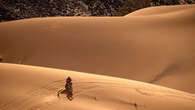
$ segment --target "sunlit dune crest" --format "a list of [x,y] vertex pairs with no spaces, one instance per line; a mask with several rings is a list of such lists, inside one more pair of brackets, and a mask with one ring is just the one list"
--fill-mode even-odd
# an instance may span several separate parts
[[[36,109],[45,110],[51,110],[56,109],[60,110],[64,109],[75,110],[112,110],[117,109],[130,110],[128,109],[136,110],[134,109],[143,110],[176,110],[194,110],[195,98],[192,94],[150,84],[130,80],[99,75],[62,70],[38,67],[19,65],[13,64],[0,64],[1,78],[0,83],[6,86],[1,86],[0,97],[1,97],[0,101],[1,105],[0,108],[3,110],[22,110],[32,110]],[[62,94],[57,98],[57,91],[64,87],[65,79],[66,76],[71,76],[73,80],[73,94],[74,100],[70,101],[66,98],[66,94]]]

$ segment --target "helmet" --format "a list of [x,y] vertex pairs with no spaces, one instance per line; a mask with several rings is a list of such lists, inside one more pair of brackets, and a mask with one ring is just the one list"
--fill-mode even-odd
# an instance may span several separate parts
[[68,75],[68,79],[67,77],[66,82],[71,82],[72,80]]

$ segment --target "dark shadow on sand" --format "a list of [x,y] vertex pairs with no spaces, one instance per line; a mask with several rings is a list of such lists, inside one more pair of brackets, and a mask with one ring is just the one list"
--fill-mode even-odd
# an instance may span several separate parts
[[60,99],[60,94],[66,94],[67,99],[71,101],[73,100],[73,90],[71,88],[70,90],[64,89],[60,89],[57,93],[57,95]]

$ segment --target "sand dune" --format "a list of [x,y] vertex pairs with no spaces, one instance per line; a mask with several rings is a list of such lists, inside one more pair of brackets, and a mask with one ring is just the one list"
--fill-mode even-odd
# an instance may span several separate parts
[[[141,16],[156,15],[161,15],[173,13],[179,12],[183,12],[190,9],[194,9],[195,7],[195,5],[193,4],[191,5],[184,5],[176,6],[178,5],[168,6],[154,7],[147,8],[141,9],[132,13],[128,14],[130,15],[134,15],[139,16],[137,15]],[[194,14],[193,12],[192,14]]]
[[[1,87],[0,96],[0,109],[3,110],[55,110],[53,109],[62,110],[66,109],[71,110],[113,110],[117,109],[124,110],[195,110],[195,99],[194,95],[176,90],[135,81],[117,78],[98,75],[77,72],[46,68],[30,66],[19,65],[13,64],[6,64],[0,63],[0,70],[1,71],[0,78]],[[65,79],[66,76],[71,76],[73,80],[74,99],[72,101],[68,101],[64,95],[60,95],[57,99],[57,91],[64,87]]]
[[[195,89],[193,84],[195,80],[194,74],[195,70],[194,66],[195,64],[194,55],[195,57],[194,49],[195,21],[194,23],[195,13],[195,5],[190,5],[186,6],[147,8],[128,15],[128,17],[64,17],[44,18],[40,18],[0,23],[0,54],[3,58],[4,62],[14,63],[43,66],[91,73],[107,75],[154,83],[164,85],[168,87],[194,93]],[[136,16],[136,13],[140,14],[149,15],[151,16]],[[154,15],[157,13],[164,13],[159,16]]]

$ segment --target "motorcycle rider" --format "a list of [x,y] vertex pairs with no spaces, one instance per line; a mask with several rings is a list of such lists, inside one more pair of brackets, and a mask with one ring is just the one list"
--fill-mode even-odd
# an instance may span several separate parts
[[66,82],[65,89],[67,89],[67,90],[72,88],[72,80],[68,75],[68,79],[67,77]]
[[72,84],[72,80],[69,76],[66,80],[65,89],[67,93],[67,98],[71,101],[73,98],[73,93]]

